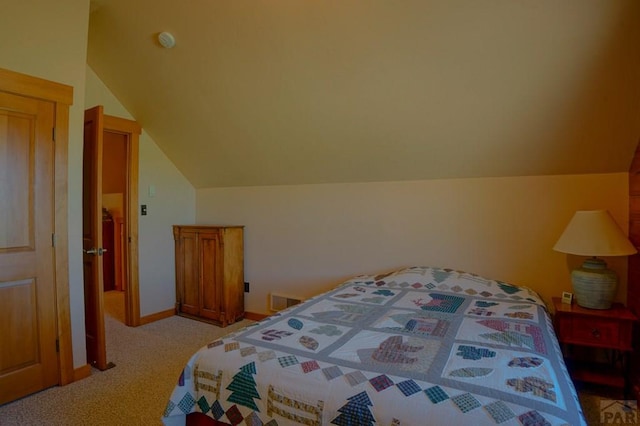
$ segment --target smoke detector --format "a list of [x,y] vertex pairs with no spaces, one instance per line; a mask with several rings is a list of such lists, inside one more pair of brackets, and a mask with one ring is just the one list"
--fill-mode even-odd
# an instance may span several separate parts
[[158,40],[161,46],[165,48],[171,48],[175,46],[175,39],[173,35],[171,33],[167,32],[162,32],[158,34]]

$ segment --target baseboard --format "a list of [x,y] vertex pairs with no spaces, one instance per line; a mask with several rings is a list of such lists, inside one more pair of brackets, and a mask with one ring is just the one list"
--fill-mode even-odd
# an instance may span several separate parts
[[172,308],[167,310],[148,315],[145,316],[140,318],[140,325],[143,325],[160,320],[171,317],[175,314],[175,310],[176,309]]
[[244,314],[244,318],[247,319],[255,321],[260,321],[268,317],[270,315],[256,313],[250,312],[245,312]]
[[78,381],[86,378],[90,376],[91,374],[91,367],[88,363],[78,368],[75,368],[73,374],[73,382]]
[[[149,323],[163,319],[168,318],[176,314],[174,308],[168,310],[159,312],[145,316],[140,318],[140,325],[148,324]],[[244,312],[244,318],[255,321],[260,321],[268,317],[270,315],[250,312]]]

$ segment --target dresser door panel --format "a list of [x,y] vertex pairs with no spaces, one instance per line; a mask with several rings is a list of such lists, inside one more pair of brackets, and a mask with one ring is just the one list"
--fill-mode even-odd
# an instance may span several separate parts
[[188,232],[183,232],[180,238],[182,261],[183,267],[180,292],[181,296],[180,307],[181,312],[193,315],[198,315],[200,310],[199,292],[200,282],[199,284],[198,257],[198,241],[196,233]]
[[212,233],[200,233],[200,248],[201,278],[202,284],[201,288],[202,294],[200,315],[205,318],[222,321],[224,320],[220,318],[221,296],[221,291],[223,284],[221,277],[221,269],[220,260],[221,256],[219,234],[216,232]]

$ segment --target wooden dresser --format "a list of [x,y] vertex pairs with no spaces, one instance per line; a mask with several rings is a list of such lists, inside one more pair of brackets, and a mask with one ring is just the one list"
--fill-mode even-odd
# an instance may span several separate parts
[[244,315],[244,270],[243,247],[243,226],[214,226],[174,225],[176,285],[176,314],[183,316],[214,323],[223,327],[242,319]]
[[[629,239],[638,251],[640,251],[640,144],[634,155],[629,172]],[[636,316],[640,318],[640,254],[635,254],[628,257],[628,267],[627,306]],[[639,398],[640,396],[640,347],[636,343],[631,359],[631,379],[634,391]],[[640,341],[639,331],[640,327],[635,327],[633,341],[636,342]]]

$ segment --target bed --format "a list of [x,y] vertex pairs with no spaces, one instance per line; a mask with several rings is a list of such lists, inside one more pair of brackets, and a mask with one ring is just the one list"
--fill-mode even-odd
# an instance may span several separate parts
[[189,422],[216,425],[373,425],[398,426],[421,425],[586,425],[575,389],[570,379],[545,305],[536,293],[529,289],[455,270],[426,267],[412,267],[377,276],[358,276],[329,291],[211,343],[194,354],[185,367],[165,409],[163,421],[166,425],[183,425],[189,415]]

